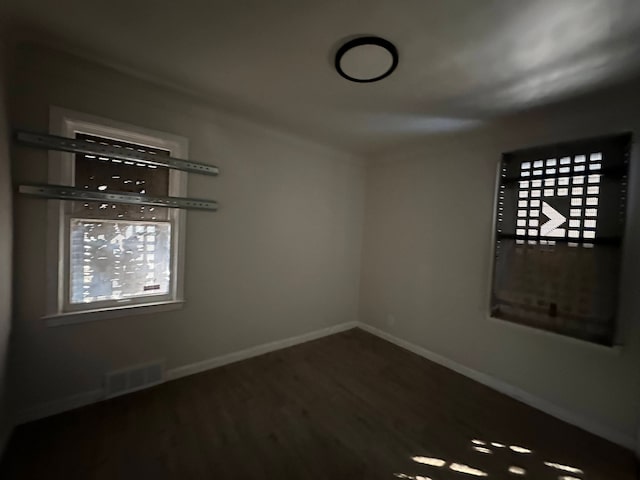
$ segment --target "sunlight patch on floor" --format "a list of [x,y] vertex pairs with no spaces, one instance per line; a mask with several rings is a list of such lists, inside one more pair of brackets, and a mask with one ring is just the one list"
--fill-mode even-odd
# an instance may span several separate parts
[[401,473],[395,473],[394,476],[398,478],[409,480],[433,480],[429,477],[421,476],[420,475],[416,476],[409,475]]
[[517,475],[524,475],[526,474],[526,470],[523,468],[515,466],[510,466],[508,470],[510,474],[511,473]]
[[575,474],[584,474],[584,473],[581,469],[565,465],[549,462],[544,462],[545,465],[552,468],[563,471]]
[[514,452],[522,454],[528,454],[532,453],[532,450],[522,447],[513,445],[509,447],[513,452]]
[[441,467],[445,465],[446,461],[442,459],[430,457],[420,456],[415,456],[411,458],[413,459],[412,460],[418,463],[436,467]]
[[485,477],[489,475],[486,472],[463,464],[453,463],[448,467],[453,471],[479,477]]
[[494,452],[490,449],[485,447],[475,446],[474,445],[473,449],[481,453],[486,454],[491,454]]
[[[448,468],[452,471],[478,477],[489,477],[488,473],[477,468],[460,463],[450,462],[444,459],[434,457],[420,456],[410,457],[414,462],[429,466],[441,468],[449,464]],[[531,449],[516,445],[507,445],[499,442],[482,440],[477,438],[471,440],[471,448],[475,451],[482,454],[493,454],[494,452],[489,446],[501,449],[506,449],[506,452],[511,452],[525,455],[535,453]],[[576,475],[583,475],[584,471],[578,468],[562,464],[550,462],[543,462],[545,466],[564,472]],[[527,474],[527,470],[519,466],[511,465],[506,469],[510,474],[523,476]],[[414,476],[396,472],[395,477],[400,478],[414,480],[430,480],[430,477]],[[580,480],[582,479],[569,475],[559,476],[557,480]],[[503,468],[506,468],[507,463]]]

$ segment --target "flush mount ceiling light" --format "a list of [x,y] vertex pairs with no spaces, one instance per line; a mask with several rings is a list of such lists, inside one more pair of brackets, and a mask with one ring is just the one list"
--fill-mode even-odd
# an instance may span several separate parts
[[341,76],[351,81],[362,83],[373,82],[380,80],[390,75],[395,69],[398,63],[398,51],[392,43],[380,37],[368,36],[354,39],[347,42],[338,49],[335,59],[335,68]]

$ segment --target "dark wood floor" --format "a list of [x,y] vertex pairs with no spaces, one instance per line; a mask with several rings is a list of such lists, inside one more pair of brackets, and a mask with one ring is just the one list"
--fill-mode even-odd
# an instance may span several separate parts
[[[339,480],[408,478],[441,480],[479,478],[452,470],[457,463],[487,474],[489,479],[522,478],[540,480],[556,480],[564,475],[580,479],[631,480],[636,478],[633,454],[359,330],[350,331],[220,368],[19,427],[14,434],[0,469],[0,479],[65,479],[326,479]],[[544,461],[580,469],[583,473],[569,473],[546,466]],[[493,454],[474,451],[472,440],[484,441]],[[526,469],[524,478],[507,472],[510,466]],[[531,453],[515,453],[508,446],[527,448]],[[507,447],[492,446],[494,441]]]

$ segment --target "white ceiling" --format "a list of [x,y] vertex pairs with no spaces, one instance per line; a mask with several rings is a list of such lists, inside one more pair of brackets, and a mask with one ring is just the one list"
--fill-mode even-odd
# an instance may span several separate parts
[[[472,128],[491,117],[562,99],[625,78],[640,71],[640,0],[214,0],[1,0],[0,19],[15,32],[94,59],[193,92],[224,108],[354,152],[367,152],[424,134]],[[397,69],[390,77],[373,84],[354,84],[340,77],[333,68],[333,55],[344,39],[363,34],[377,34],[395,43],[401,58]]]

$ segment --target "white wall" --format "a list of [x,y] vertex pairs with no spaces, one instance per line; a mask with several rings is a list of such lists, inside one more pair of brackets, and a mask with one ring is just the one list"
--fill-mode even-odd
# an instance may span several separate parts
[[12,199],[11,174],[9,152],[9,129],[7,120],[6,89],[6,81],[8,61],[4,45],[0,41],[0,456],[10,427],[7,409],[6,370],[11,324],[12,250]]
[[[221,208],[217,213],[189,211],[187,225],[185,304],[184,310],[58,327],[45,327],[45,243],[46,201],[16,196],[16,294],[12,365],[16,380],[16,401],[22,411],[37,408],[100,388],[104,372],[162,358],[168,370],[258,345],[357,320],[364,190],[364,168],[361,159],[214,111],[200,101],[71,57],[23,46],[16,55],[16,78],[12,101],[12,126],[47,132],[50,104],[136,125],[189,137],[191,159],[217,164],[222,171],[218,178],[190,175],[189,196],[218,199]],[[47,182],[46,151],[16,147],[13,163],[16,181]]]
[[389,151],[376,157],[367,172],[366,203],[360,312],[361,320],[400,338],[525,391],[569,413],[608,437],[633,448],[640,411],[640,299],[637,280],[640,270],[640,159],[636,151],[633,165],[622,304],[622,336],[625,346],[612,350],[488,318],[492,223],[496,169],[501,153],[519,148],[623,131],[634,131],[636,144],[640,135],[640,98],[637,94],[637,85],[616,88],[590,97],[516,116],[476,131],[432,137],[401,150]]
[[[635,437],[640,407],[640,329],[637,322],[640,305],[632,281],[627,281],[623,301],[625,347],[612,351],[487,318],[495,169],[502,152],[517,148],[631,129],[640,134],[640,99],[628,88],[520,116],[475,132],[440,136],[372,159],[366,175],[367,195],[362,270],[360,265],[365,175],[361,161],[349,155],[231,117],[190,98],[76,59],[33,48],[20,49],[12,106],[13,126],[46,131],[50,104],[189,137],[191,158],[220,165],[223,174],[217,178],[190,176],[189,195],[217,199],[222,207],[218,213],[189,212],[186,279],[187,306],[181,311],[51,328],[41,319],[45,306],[45,201],[16,197],[16,295],[12,363],[15,374],[15,399],[21,410],[31,410],[100,388],[103,372],[163,357],[171,369],[358,318],[358,295],[361,320],[481,372],[486,373],[594,421],[624,440]],[[13,167],[16,181],[47,181],[46,152],[16,148]],[[626,278],[640,272],[640,221],[629,225]],[[638,217],[640,195],[632,191],[630,218]],[[396,318],[393,326],[387,322],[388,314]]]

